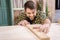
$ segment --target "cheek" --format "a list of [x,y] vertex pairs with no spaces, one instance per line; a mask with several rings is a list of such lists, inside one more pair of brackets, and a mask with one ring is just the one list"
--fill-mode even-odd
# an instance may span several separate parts
[[28,13],[27,16],[30,16]]
[[28,17],[31,15],[27,14],[25,15]]
[[36,10],[34,13],[34,16],[36,16]]
[[33,15],[36,16],[36,13]]

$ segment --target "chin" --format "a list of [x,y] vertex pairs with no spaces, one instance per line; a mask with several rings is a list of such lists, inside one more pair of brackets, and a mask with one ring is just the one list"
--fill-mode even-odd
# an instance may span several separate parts
[[30,18],[30,20],[33,20],[33,18]]

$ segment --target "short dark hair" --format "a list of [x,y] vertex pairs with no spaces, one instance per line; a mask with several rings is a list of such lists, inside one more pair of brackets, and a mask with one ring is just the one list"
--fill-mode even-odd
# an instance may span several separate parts
[[33,9],[37,8],[36,7],[35,3],[32,1],[27,1],[24,5],[25,10],[27,9],[25,8]]

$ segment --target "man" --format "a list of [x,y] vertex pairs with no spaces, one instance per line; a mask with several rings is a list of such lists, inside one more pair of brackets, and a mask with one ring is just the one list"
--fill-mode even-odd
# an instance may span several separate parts
[[24,5],[25,12],[21,13],[16,22],[16,24],[20,25],[25,26],[29,24],[40,24],[40,29],[39,27],[40,31],[47,33],[49,29],[50,24],[50,20],[47,18],[45,13],[39,11],[39,12],[36,11],[36,9],[37,11],[36,6],[33,1],[27,1]]

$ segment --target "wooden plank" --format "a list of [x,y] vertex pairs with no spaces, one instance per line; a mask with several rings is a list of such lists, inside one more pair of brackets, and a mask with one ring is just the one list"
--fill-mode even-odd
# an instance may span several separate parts
[[[33,33],[40,39],[38,40],[50,40],[49,36],[48,36],[44,33],[42,32],[38,32],[37,30],[39,29],[35,30],[37,29],[33,29],[33,26],[35,25],[27,25],[26,27]],[[39,25],[38,24],[38,26],[39,26]]]
[[39,40],[30,30],[23,26],[4,26],[2,27],[1,25],[0,30],[0,40]]

